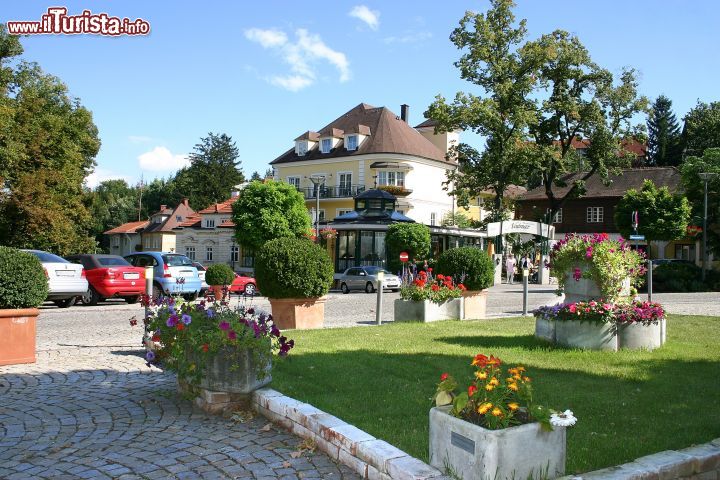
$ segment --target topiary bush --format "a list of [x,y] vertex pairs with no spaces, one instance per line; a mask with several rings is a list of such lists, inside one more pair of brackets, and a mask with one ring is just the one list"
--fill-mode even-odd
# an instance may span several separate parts
[[325,250],[307,239],[279,238],[267,242],[257,253],[255,260],[255,276],[260,290],[269,298],[314,298],[321,297],[327,294],[332,283],[334,272],[333,264]]
[[31,254],[12,248],[0,246],[0,309],[35,308],[42,304],[48,294],[48,281],[41,263],[38,258]]
[[235,277],[234,271],[227,264],[214,264],[209,266],[205,275],[205,281],[208,285],[215,286],[224,286],[231,285]]
[[469,247],[461,247],[448,250],[444,252],[439,256],[435,269],[435,273],[452,276],[456,283],[462,283],[468,290],[474,291],[486,289],[494,283],[494,264],[492,258],[485,252],[479,248]]

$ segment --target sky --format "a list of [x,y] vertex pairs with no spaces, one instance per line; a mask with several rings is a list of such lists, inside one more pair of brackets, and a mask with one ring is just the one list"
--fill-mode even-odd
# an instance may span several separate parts
[[[141,18],[151,24],[148,36],[42,35],[23,37],[24,59],[35,62],[68,85],[70,93],[92,112],[102,143],[95,172],[86,181],[91,188],[104,179],[123,178],[130,182],[168,176],[188,162],[187,155],[207,132],[226,133],[236,141],[244,174],[265,173],[269,162],[293,146],[293,140],[307,130],[317,130],[359,103],[387,107],[398,115],[402,103],[410,104],[410,124],[423,122],[423,113],[439,93],[450,99],[460,90],[480,94],[476,87],[460,79],[453,63],[461,54],[448,39],[466,10],[486,11],[489,1],[303,1],[138,1],[23,1],[3,2],[0,21],[38,20],[53,6],[66,6],[69,15],[79,15],[84,10],[133,20]],[[699,101],[719,101],[720,62],[715,61],[720,43],[720,3],[715,0],[609,0],[580,2],[576,0],[517,0],[516,17],[527,19],[528,40],[559,28],[577,34],[597,64],[618,75],[625,66],[639,70],[640,93],[654,100],[660,93],[670,97],[679,120]],[[463,139],[477,146],[478,139],[468,134]]]

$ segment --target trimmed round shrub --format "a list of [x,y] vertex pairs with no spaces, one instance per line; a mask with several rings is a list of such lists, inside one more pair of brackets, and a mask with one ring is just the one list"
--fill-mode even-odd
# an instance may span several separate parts
[[32,308],[40,306],[48,295],[48,281],[41,263],[37,257],[29,253],[12,248],[0,246],[0,309]]
[[447,250],[440,255],[437,261],[434,273],[452,276],[457,283],[462,283],[469,290],[474,291],[486,289],[493,284],[494,278],[494,263],[490,256],[484,251],[478,248],[470,247],[460,247]]
[[215,286],[223,286],[230,285],[234,282],[235,275],[231,267],[225,264],[213,264],[207,268],[205,276],[205,281],[208,285]]
[[260,291],[269,298],[317,298],[327,294],[332,283],[334,272],[333,264],[325,250],[307,239],[279,238],[268,242],[257,252],[255,260],[255,276]]
[[430,229],[426,225],[414,223],[398,223],[389,226],[385,239],[388,252],[388,267],[390,271],[396,272],[402,268],[402,264],[399,259],[399,254],[404,251],[408,253],[410,263],[414,260],[423,260],[428,256],[431,246],[431,240]]

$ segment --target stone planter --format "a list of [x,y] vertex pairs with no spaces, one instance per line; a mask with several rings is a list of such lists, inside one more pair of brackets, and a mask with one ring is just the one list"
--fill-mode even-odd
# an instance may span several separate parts
[[422,322],[431,322],[443,320],[461,319],[463,298],[456,298],[445,301],[441,304],[437,304],[428,300],[420,301],[415,301],[399,299],[395,300],[394,305],[394,320],[399,321]]
[[463,320],[485,319],[486,313],[487,289],[483,290],[477,291],[462,291],[463,309]]
[[541,317],[536,317],[535,337],[555,344],[556,339],[555,334],[555,324],[558,323],[554,320],[547,320]]
[[0,309],[0,365],[8,365],[28,363],[35,363],[36,359],[36,321],[39,311],[37,308],[29,308],[25,309]]
[[602,350],[617,351],[617,329],[614,323],[606,323],[587,321],[559,320],[555,322],[555,342],[560,345],[577,348],[593,350]]
[[[582,278],[576,281],[573,277],[573,273],[569,272],[565,274],[564,299],[564,303],[573,303],[583,301],[604,299],[599,287],[595,281],[591,279]],[[628,297],[630,294],[630,278],[626,278],[623,282],[623,287],[619,297]],[[589,269],[588,265],[579,267],[583,273]]]
[[305,298],[269,299],[274,323],[282,330],[289,329],[313,329],[322,328],[324,323],[324,309],[327,296],[316,298]]
[[666,337],[666,320],[662,319],[656,324],[644,325],[640,323],[619,324],[617,330],[618,342],[618,349],[640,349],[653,350],[663,345]]
[[[210,391],[247,394],[270,383],[272,379],[270,374],[271,370],[271,352],[268,344],[268,354],[257,360],[249,350],[240,350],[236,352],[229,349],[221,350],[215,355],[206,360],[203,376],[197,386]],[[258,372],[265,370],[266,374],[262,379],[258,379]]]
[[453,478],[491,480],[553,479],[564,475],[566,456],[566,428],[555,427],[553,431],[543,431],[539,423],[532,423],[499,430],[489,430],[449,415],[450,406],[432,408],[430,412],[430,465],[453,474]]

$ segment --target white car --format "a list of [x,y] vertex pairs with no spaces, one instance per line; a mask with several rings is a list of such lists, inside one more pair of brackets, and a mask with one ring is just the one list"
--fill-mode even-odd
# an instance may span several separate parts
[[205,280],[206,270],[208,269],[198,262],[194,261],[193,260],[192,265],[197,269],[199,278],[201,279],[201,295],[210,288],[209,287]]
[[44,251],[36,250],[23,250],[34,255],[39,259],[45,271],[49,286],[49,292],[46,300],[53,301],[59,308],[66,308],[72,306],[78,297],[86,294],[88,290],[88,283],[86,278],[84,269],[82,265],[72,263],[56,255]]

